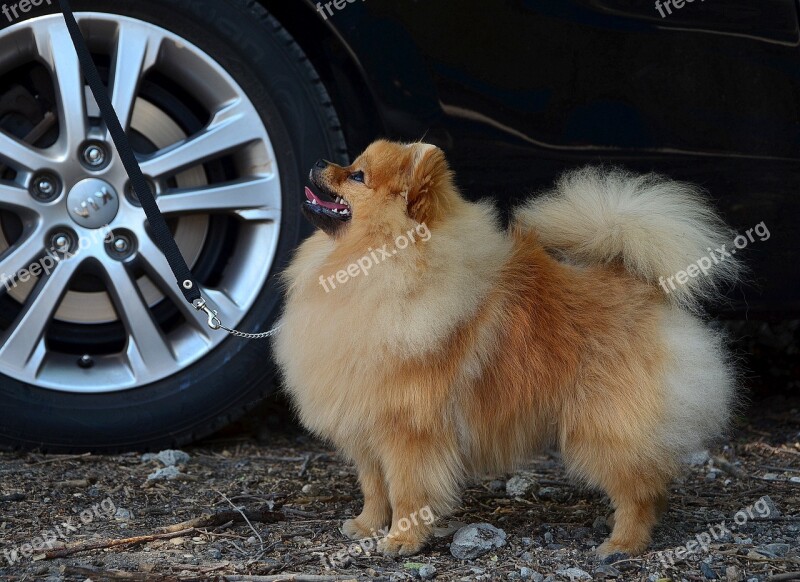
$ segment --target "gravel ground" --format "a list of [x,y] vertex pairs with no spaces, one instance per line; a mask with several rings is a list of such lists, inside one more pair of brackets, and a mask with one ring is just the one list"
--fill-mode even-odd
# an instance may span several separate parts
[[[55,456],[3,453],[0,458],[0,577],[6,580],[328,580],[407,580],[433,577],[437,580],[581,580],[585,579],[652,580],[777,580],[800,579],[800,400],[776,397],[753,404],[728,443],[697,457],[672,489],[671,507],[656,532],[651,553],[602,565],[592,554],[606,534],[607,501],[597,493],[584,490],[568,480],[556,455],[542,455],[518,474],[489,476],[467,487],[462,505],[447,523],[440,523],[435,540],[417,558],[396,560],[357,552],[338,530],[343,519],[358,513],[361,500],[353,467],[341,462],[334,451],[285,423],[286,414],[276,403],[268,410],[260,430],[243,425],[186,450],[184,455]],[[505,543],[471,560],[458,560],[450,553],[454,531],[463,525],[487,523],[505,532]],[[44,536],[58,538],[49,549],[34,538]],[[19,561],[10,566],[14,549],[20,550]],[[147,478],[160,470],[161,479]],[[794,571],[797,578],[779,576]]]

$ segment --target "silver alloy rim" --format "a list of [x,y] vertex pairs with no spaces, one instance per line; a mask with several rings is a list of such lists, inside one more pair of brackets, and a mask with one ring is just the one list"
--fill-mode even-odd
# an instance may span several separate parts
[[[0,289],[22,305],[19,315],[0,337],[0,373],[39,387],[78,393],[113,392],[142,386],[178,373],[218,346],[226,337],[207,328],[204,316],[185,302],[164,258],[147,233],[144,212],[125,195],[128,179],[81,78],[78,61],[62,18],[56,15],[32,19],[0,31],[0,75],[29,61],[37,61],[50,71],[57,101],[58,139],[52,146],[41,150],[0,130],[0,162],[14,171],[13,181],[0,181],[0,207],[19,216],[23,233],[10,245],[0,232]],[[198,260],[206,240],[211,215],[235,217],[239,230],[227,264],[212,286],[201,291],[230,327],[238,325],[253,305],[267,280],[277,249],[281,211],[281,192],[278,168],[269,135],[255,107],[235,80],[203,50],[166,30],[142,21],[104,13],[79,13],[77,19],[93,51],[105,51],[111,58],[109,89],[121,122],[154,143],[156,152],[141,158],[143,172],[156,185],[159,206],[167,218],[175,221],[175,237],[190,267]],[[79,355],[61,352],[46,340],[48,327],[55,321],[82,324],[122,321],[127,337],[124,348],[117,353]],[[188,135],[159,107],[137,95],[143,79],[154,69],[169,77],[202,105],[210,120],[201,131]],[[57,262],[46,274],[41,256],[53,253],[54,233],[73,232],[73,255]],[[57,177],[62,187],[57,199],[44,202],[31,195],[32,181],[44,171]],[[90,292],[68,289],[76,274],[87,266],[102,274],[106,291]],[[235,169],[235,180],[209,183],[204,164],[224,157]],[[167,330],[155,318],[153,307],[167,299],[182,317],[180,324]],[[94,216],[103,211],[111,218],[107,229],[125,239],[107,244]],[[85,150],[87,141],[104,145],[109,158],[100,170],[93,167],[99,152]],[[25,282],[15,277],[39,262],[40,269]],[[47,193],[53,184],[41,184]]]

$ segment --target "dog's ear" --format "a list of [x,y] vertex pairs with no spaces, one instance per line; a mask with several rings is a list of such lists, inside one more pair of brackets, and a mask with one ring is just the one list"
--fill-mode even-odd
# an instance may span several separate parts
[[404,194],[407,198],[409,215],[418,222],[430,224],[437,221],[446,210],[447,203],[453,194],[452,174],[443,151],[437,147],[429,144],[419,143],[409,146],[413,151],[411,155],[407,177],[407,189]]

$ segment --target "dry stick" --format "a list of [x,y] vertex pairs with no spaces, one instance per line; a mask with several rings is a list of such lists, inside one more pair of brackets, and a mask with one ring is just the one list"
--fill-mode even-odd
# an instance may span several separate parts
[[227,582],[331,582],[343,580],[354,580],[354,575],[318,575],[296,574],[280,574],[276,575],[256,576],[241,575],[223,576]]
[[53,559],[65,557],[76,553],[98,549],[104,549],[127,545],[143,543],[164,539],[169,539],[193,533],[201,533],[198,529],[218,526],[232,522],[246,522],[250,524],[250,520],[267,523],[272,523],[284,520],[285,516],[281,513],[268,511],[249,511],[245,512],[233,511],[223,511],[163,528],[162,533],[152,534],[119,539],[105,540],[81,544],[74,546],[49,550],[43,554],[41,559]]
[[172,575],[161,575],[150,573],[132,573],[121,571],[101,571],[86,567],[72,566],[63,566],[63,575],[74,575],[83,576],[91,580],[99,580],[145,582],[186,582],[193,580],[203,580],[208,578],[182,578]]
[[243,511],[231,502],[226,495],[218,491],[215,491],[226,501],[243,517],[247,524],[259,540],[261,548],[263,552],[264,547],[264,543],[263,539],[259,533],[254,527]]
[[775,575],[769,578],[767,582],[783,582],[787,581],[800,580],[800,572],[789,572],[781,574]]

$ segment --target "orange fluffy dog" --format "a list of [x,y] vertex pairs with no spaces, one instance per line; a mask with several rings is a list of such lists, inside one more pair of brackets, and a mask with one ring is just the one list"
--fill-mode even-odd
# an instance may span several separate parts
[[381,141],[370,146],[349,168],[318,161],[303,211],[321,229],[301,246],[286,274],[289,292],[275,351],[303,423],[355,461],[365,499],[362,514],[344,523],[343,533],[358,539],[390,526],[378,549],[390,555],[418,553],[432,532],[431,524],[407,519],[425,507],[441,518],[458,503],[462,482],[475,473],[509,471],[542,447],[558,446],[571,473],[608,494],[615,509],[613,533],[598,549],[600,555],[641,553],[650,543],[651,530],[665,507],[669,481],[678,472],[681,459],[724,429],[734,398],[733,375],[722,342],[694,313],[700,300],[713,297],[718,284],[736,279],[737,263],[721,259],[683,283],[674,284],[674,275],[729,240],[729,231],[690,186],[653,177],[589,169],[566,175],[553,190],[517,210],[508,232],[502,229],[490,203],[470,203],[460,196],[442,151],[427,144],[400,144]]

